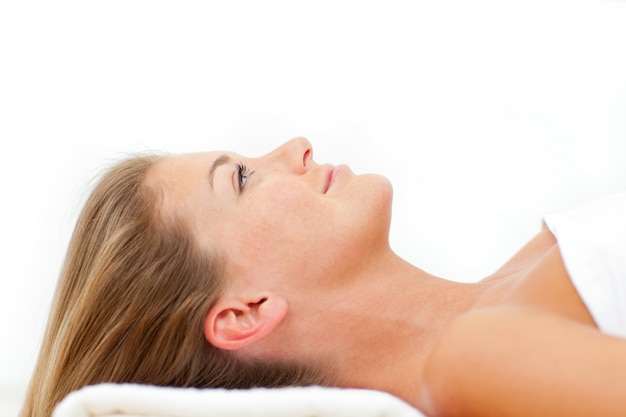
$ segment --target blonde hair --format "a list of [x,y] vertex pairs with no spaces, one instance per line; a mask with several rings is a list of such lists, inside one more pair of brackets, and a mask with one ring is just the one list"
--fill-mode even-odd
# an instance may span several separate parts
[[147,185],[146,176],[150,169],[161,157],[149,155],[135,157],[117,164],[100,181],[91,194],[77,222],[58,283],[40,352],[21,413],[21,417],[49,417],[55,405],[66,395],[82,386],[104,382],[124,382],[187,387],[211,387],[244,388],[256,386],[273,386],[323,384],[324,380],[319,374],[300,364],[280,364],[257,360],[244,360],[232,354],[215,348],[205,340],[202,329],[204,316],[220,294],[223,284],[221,263],[217,254],[200,250],[189,229],[182,220],[162,215],[160,208],[163,195],[156,187]]

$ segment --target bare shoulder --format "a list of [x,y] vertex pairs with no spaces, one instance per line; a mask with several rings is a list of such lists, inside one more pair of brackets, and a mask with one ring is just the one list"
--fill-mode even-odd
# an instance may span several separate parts
[[528,242],[511,258],[493,274],[493,277],[498,277],[518,272],[531,266],[541,259],[546,252],[556,244],[556,239],[549,229],[544,226],[539,233]]
[[506,416],[551,415],[586,416],[591,415],[626,416],[626,341],[603,334],[594,328],[559,315],[528,307],[501,306],[475,310],[458,317],[445,331],[433,350],[424,370],[423,388],[421,397],[426,412],[435,416]]

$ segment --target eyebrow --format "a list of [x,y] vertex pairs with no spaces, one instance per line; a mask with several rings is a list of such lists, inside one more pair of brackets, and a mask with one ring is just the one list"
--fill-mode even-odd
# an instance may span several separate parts
[[208,172],[209,181],[209,185],[213,191],[213,181],[215,173],[218,167],[222,166],[223,165],[232,161],[231,157],[225,154],[222,154],[214,161],[210,168]]

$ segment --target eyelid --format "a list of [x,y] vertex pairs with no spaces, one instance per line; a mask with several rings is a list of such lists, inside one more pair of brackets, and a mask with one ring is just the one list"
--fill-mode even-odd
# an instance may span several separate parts
[[[239,193],[243,192],[250,176],[254,172],[250,172],[244,163],[241,162],[237,164],[237,169],[235,173],[236,183],[236,188]],[[243,180],[245,177],[245,182]]]

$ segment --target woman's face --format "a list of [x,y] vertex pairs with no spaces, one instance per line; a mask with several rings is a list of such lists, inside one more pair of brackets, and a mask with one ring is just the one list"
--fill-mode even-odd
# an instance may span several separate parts
[[189,223],[201,245],[209,250],[217,249],[224,259],[226,279],[240,283],[245,287],[255,286],[261,281],[267,290],[285,289],[293,284],[303,288],[321,285],[322,280],[349,276],[350,269],[356,267],[358,261],[388,247],[388,233],[392,192],[389,182],[383,177],[376,175],[356,175],[346,166],[321,165],[313,161],[312,146],[306,138],[294,138],[268,154],[257,158],[249,158],[229,152],[212,152],[183,155],[164,159],[155,165],[151,178],[161,184],[165,190],[165,210],[171,210]]

